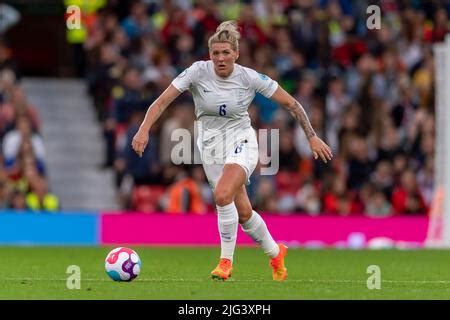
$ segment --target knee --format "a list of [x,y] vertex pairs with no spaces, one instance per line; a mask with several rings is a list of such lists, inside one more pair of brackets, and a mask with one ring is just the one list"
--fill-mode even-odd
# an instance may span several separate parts
[[222,189],[216,189],[214,193],[214,194],[216,205],[220,206],[224,206],[229,204],[232,202],[233,202],[234,195],[230,192],[226,190]]

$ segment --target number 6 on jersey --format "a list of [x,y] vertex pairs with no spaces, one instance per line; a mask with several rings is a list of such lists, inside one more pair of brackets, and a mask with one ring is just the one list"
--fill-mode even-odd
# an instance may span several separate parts
[[226,105],[224,104],[222,105],[220,105],[219,108],[219,113],[221,116],[225,116],[226,114]]

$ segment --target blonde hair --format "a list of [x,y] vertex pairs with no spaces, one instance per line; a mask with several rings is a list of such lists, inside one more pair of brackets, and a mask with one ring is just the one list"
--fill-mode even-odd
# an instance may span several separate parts
[[233,50],[238,51],[239,42],[238,42],[241,36],[240,31],[239,33],[238,27],[235,21],[225,21],[220,24],[217,28],[215,34],[210,37],[208,41],[208,46],[211,50],[211,45],[215,43],[220,43],[225,42],[230,44]]

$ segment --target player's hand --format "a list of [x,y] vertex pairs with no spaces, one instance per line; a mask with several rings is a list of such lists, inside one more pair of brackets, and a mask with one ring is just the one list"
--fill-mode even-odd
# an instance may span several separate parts
[[318,159],[319,155],[320,157],[324,163],[326,163],[332,159],[333,155],[330,147],[318,137],[314,136],[310,138],[309,137],[309,141],[311,149],[313,153],[314,159]]
[[132,143],[133,150],[141,157],[148,143],[149,139],[149,132],[144,130],[140,128],[133,138]]

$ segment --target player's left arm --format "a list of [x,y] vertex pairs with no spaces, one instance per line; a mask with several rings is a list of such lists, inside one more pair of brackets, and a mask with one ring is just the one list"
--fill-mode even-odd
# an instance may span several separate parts
[[330,147],[317,136],[302,105],[286,91],[282,87],[278,86],[278,87],[271,97],[271,99],[279,104],[289,111],[291,114],[301,126],[304,131],[309,143],[315,159],[317,159],[320,155],[320,157],[325,163],[333,157]]

